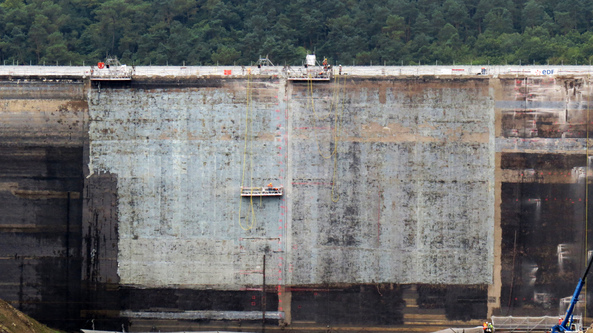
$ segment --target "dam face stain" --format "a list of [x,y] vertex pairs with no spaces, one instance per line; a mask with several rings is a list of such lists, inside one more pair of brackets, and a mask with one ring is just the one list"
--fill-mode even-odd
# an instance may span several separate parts
[[[0,295],[18,294],[18,300],[6,299],[17,302],[16,306],[43,323],[63,329],[76,329],[80,311],[81,241],[82,200],[81,195],[83,188],[81,159],[83,155],[81,147],[46,146],[40,147],[27,146],[16,144],[9,144],[0,149],[0,163],[3,167],[4,173],[0,180],[0,197],[4,204],[0,209],[1,214],[10,221],[12,232],[0,232],[0,254],[11,258],[0,263],[0,270],[6,273],[3,280],[5,287],[0,287]],[[15,294],[12,285],[18,286]]]
[[[347,110],[344,118],[353,142],[339,142],[340,159],[335,167],[333,160],[329,164],[341,178],[337,190],[342,198],[336,204],[328,200],[330,189],[324,174],[306,174],[305,185],[293,186],[293,226],[307,238],[315,241],[313,250],[330,254],[321,263],[311,260],[312,248],[301,247],[301,239],[295,238],[294,265],[304,262],[300,275],[316,274],[310,284],[284,285],[292,294],[292,313],[295,320],[306,320],[325,325],[406,325],[403,314],[406,300],[413,300],[452,320],[464,320],[485,317],[486,286],[465,285],[429,285],[436,288],[420,288],[413,285],[361,282],[365,277],[360,266],[368,263],[347,251],[355,248],[360,253],[374,251],[377,245],[377,227],[375,219],[378,181],[385,181],[390,186],[403,186],[398,181],[409,181],[414,175],[408,171],[401,171],[399,179],[391,183],[390,173],[378,176],[386,179],[367,181],[378,165],[367,163],[370,143],[361,139],[360,119],[371,116],[380,118],[379,112],[356,103],[356,96],[387,105],[392,102],[393,94],[402,94],[416,105],[405,110],[422,111],[424,107],[439,104],[450,91],[443,88],[443,81],[432,78],[392,80],[387,84],[383,79],[360,81],[360,91],[350,83],[348,88],[353,93],[346,98]],[[57,287],[60,292],[72,292],[70,297],[80,302],[65,310],[65,317],[72,318],[72,326],[91,328],[91,320],[104,329],[120,330],[122,323],[127,327],[133,322],[135,330],[141,331],[141,321],[121,317],[119,310],[126,309],[149,312],[168,311],[175,313],[182,311],[260,311],[262,307],[260,296],[261,292],[248,290],[195,290],[211,287],[206,285],[172,288],[145,286],[132,287],[121,284],[118,276],[119,234],[118,208],[121,204],[117,186],[123,186],[127,177],[136,177],[111,173],[94,174],[80,181],[82,173],[76,167],[66,164],[58,165],[56,160],[69,158],[63,153],[48,151],[46,177],[58,177],[62,169],[84,184],[78,185],[82,204],[70,202],[71,219],[77,219],[78,244],[70,237],[70,246],[81,253],[78,264],[70,260],[71,269],[64,270],[75,272],[79,276],[70,276],[80,284],[78,295],[72,288]],[[199,113],[187,105],[181,105],[189,110],[187,122],[202,123],[205,128],[215,121],[223,120],[223,130],[232,127],[227,118],[237,116],[237,109],[210,111],[222,102],[236,104],[242,91],[235,93],[227,82],[236,81],[213,77],[191,81],[163,79],[131,82],[130,86],[116,84],[100,88],[125,95],[129,89],[134,91],[134,97],[123,97],[106,107],[105,114],[123,111],[115,108],[132,104],[135,111],[125,123],[125,127],[113,122],[110,128],[103,128],[103,134],[112,142],[129,131],[153,130],[140,116],[145,108],[158,113],[154,131],[142,137],[122,140],[136,144],[144,144],[157,137],[164,144],[155,155],[165,161],[171,148],[166,146],[167,140],[186,140],[189,136],[177,136],[176,127],[168,130],[159,122],[173,111],[166,102],[167,93],[174,92],[183,100],[202,92],[207,108],[201,108]],[[385,264],[400,260],[398,256],[414,250],[419,243],[417,225],[412,216],[402,217],[405,238],[402,251],[398,248],[383,258]],[[258,102],[261,110],[274,109],[279,101],[275,95],[277,90],[266,88],[270,80],[253,86],[254,101]],[[201,147],[198,154],[207,154],[210,149],[219,148],[208,141],[220,137],[217,124],[214,129],[192,129],[197,134],[187,144]],[[487,91],[487,80],[449,80],[445,84],[457,86],[455,92],[465,89],[481,92]],[[218,228],[226,236],[233,230],[231,224],[202,223],[212,216],[195,214],[186,224],[195,227],[194,216],[202,225],[203,230]],[[139,197],[133,203],[131,229],[143,227],[137,220],[141,210],[143,189],[139,187],[138,192],[129,191],[132,196]],[[226,175],[239,170],[225,168],[233,163],[212,163],[217,169],[215,176],[226,181],[217,183],[217,190],[229,181]],[[411,188],[399,197],[391,197],[390,209],[399,210],[402,202],[416,199],[417,194]],[[266,311],[277,311],[282,305],[275,290],[266,290]],[[37,278],[55,285],[57,278],[47,271],[49,265],[40,266]],[[20,256],[14,263],[18,263],[16,276],[25,281],[28,267]],[[393,271],[382,271],[381,279],[392,281],[402,277],[395,264]],[[153,95],[162,98],[148,103],[140,92],[168,89]],[[162,325],[187,328],[197,323],[171,320]],[[415,147],[403,142],[397,156],[415,153]],[[216,200],[223,200],[226,195],[233,200],[235,192],[216,191]],[[220,208],[209,201],[202,210],[207,213]],[[133,230],[124,236],[138,240],[145,236]],[[27,285],[23,280],[21,284],[21,298],[26,301]],[[385,266],[371,266],[365,274],[380,272]],[[418,125],[418,114],[408,116],[411,126]],[[267,230],[263,224],[257,226],[257,235],[265,235]],[[93,102],[109,103],[109,98],[102,94]],[[104,153],[116,159],[122,150],[114,150]],[[464,211],[460,216],[450,215],[451,219],[465,220],[467,216]],[[164,233],[155,236],[172,240],[175,235]],[[444,150],[442,146],[432,145],[426,150],[435,151]],[[191,171],[197,174],[207,169],[205,164]],[[269,114],[261,125],[267,128],[271,123]],[[319,215],[309,215],[309,208],[319,209]],[[307,228],[316,222],[318,216],[320,221],[312,232]],[[201,266],[187,274],[202,274]],[[427,199],[444,201],[442,194]],[[207,119],[204,115],[219,114],[219,118]],[[157,224],[167,216],[155,215]],[[46,290],[48,299],[59,296]],[[224,327],[225,322],[212,322],[217,327]],[[54,263],[63,271],[65,263]],[[355,283],[338,283],[333,281],[358,281]],[[261,207],[262,211],[274,205],[266,204]],[[84,157],[79,157],[80,165],[85,165]],[[441,187],[446,183],[438,180],[435,184]],[[83,205],[74,214],[75,205]],[[184,121],[175,122],[183,129]],[[258,286],[249,285],[245,288],[257,289]],[[295,227],[300,221],[307,225]],[[198,237],[196,243],[207,240]],[[372,203],[372,209],[367,209],[368,202]],[[318,285],[317,278],[326,284]],[[425,101],[435,95],[434,101]],[[379,152],[374,161],[381,159]],[[162,192],[168,196],[175,192]],[[59,256],[66,255],[58,249]],[[379,89],[379,97],[373,94]],[[331,89],[326,86],[328,96]],[[49,311],[52,316],[59,314]],[[153,136],[154,132],[163,136]],[[184,258],[185,264],[191,260]],[[474,311],[466,310],[471,306]],[[168,282],[155,281],[159,284]]]
[[560,299],[571,295],[581,270],[579,263],[585,262],[584,250],[586,238],[593,236],[591,230],[586,230],[583,222],[587,214],[592,214],[593,210],[585,203],[585,198],[593,193],[580,178],[573,176],[588,165],[586,155],[576,154],[541,154],[508,153],[502,154],[501,169],[521,175],[502,182],[501,222],[502,232],[502,270],[501,315],[530,315],[556,307]]

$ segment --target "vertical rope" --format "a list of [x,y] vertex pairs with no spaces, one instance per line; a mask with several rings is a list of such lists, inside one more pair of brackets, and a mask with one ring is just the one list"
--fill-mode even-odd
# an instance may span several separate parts
[[[589,75],[588,81],[588,85],[587,106],[586,129],[586,156],[585,179],[585,254],[586,262],[588,262],[588,223],[588,185],[589,163],[589,134],[590,112],[591,81]],[[583,327],[585,327],[584,322],[586,318],[587,312],[587,285],[585,280],[584,288],[584,295],[585,307],[583,317]]]
[[313,97],[313,81],[310,75],[308,82],[309,104],[310,108],[313,112],[314,118],[314,125],[313,131],[316,132],[318,128],[318,121],[327,119],[331,116],[333,111],[334,116],[332,134],[334,146],[329,155],[324,155],[320,147],[320,141],[316,140],[319,155],[325,159],[333,158],[332,186],[331,191],[331,199],[334,203],[339,201],[340,197],[336,190],[336,186],[338,179],[337,173],[338,163],[338,148],[342,126],[342,122],[344,106],[345,92],[345,84],[346,80],[343,80],[342,86],[340,86],[340,76],[334,77],[334,84],[332,97],[330,101],[330,107],[327,115],[323,117],[319,117],[317,114]]
[[[345,87],[346,79],[343,80],[342,88],[340,89],[340,81],[339,83],[340,75],[334,80],[335,86],[334,94],[335,98],[335,118],[334,141],[335,147],[334,162],[334,166],[332,180],[332,185],[331,196],[332,202],[336,203],[339,201],[340,197],[339,193],[337,193],[336,189],[338,181],[337,171],[338,167],[338,152],[337,148],[339,144],[340,140],[340,134],[343,126],[342,125],[343,115],[345,100]],[[340,90],[341,90],[342,96],[340,96]],[[339,112],[338,111],[338,106],[340,107]]]
[[[251,190],[253,193],[253,145],[252,132],[253,120],[251,100],[251,89],[250,84],[251,76],[248,74],[246,93],[246,103],[245,126],[245,141],[243,155],[241,188],[244,187],[247,164],[247,155],[249,155],[249,173]],[[255,215],[253,201],[253,196],[250,196],[250,212],[251,222],[248,226],[244,226],[241,221],[241,214],[243,197],[240,198],[239,215],[239,226],[244,230],[251,230],[255,224]],[[249,215],[245,217],[249,220]]]

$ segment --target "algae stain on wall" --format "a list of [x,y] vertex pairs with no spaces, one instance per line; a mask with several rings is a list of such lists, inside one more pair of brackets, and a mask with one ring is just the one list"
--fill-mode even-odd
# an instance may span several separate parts
[[[175,90],[129,90],[107,89],[92,92],[90,98],[90,164],[94,173],[109,172],[118,175],[119,219],[119,273],[122,284],[156,287],[182,285],[198,288],[203,285],[218,285],[233,289],[242,285],[261,284],[261,274],[254,274],[260,267],[262,258],[257,249],[252,252],[246,251],[255,243],[268,245],[272,250],[277,233],[269,226],[281,209],[279,200],[258,200],[253,206],[257,213],[257,225],[251,230],[244,230],[238,225],[244,136],[242,129],[245,115],[245,105],[233,102],[237,92],[232,89],[198,89],[188,88]],[[251,176],[259,186],[277,178],[277,171],[267,167],[270,143],[256,138],[252,154],[262,167],[254,169]],[[273,112],[263,104],[257,104],[252,111],[260,121],[254,130],[254,136],[263,137],[272,130],[263,126]],[[281,256],[271,251],[267,261],[271,265]],[[243,215],[247,213],[248,203],[244,202]]]
[[[90,172],[117,174],[119,206],[119,273],[122,284],[155,287],[183,285],[195,288],[237,289],[262,283],[262,254],[267,253],[267,275],[276,283],[293,285],[378,282],[407,283],[485,284],[492,283],[494,176],[493,103],[485,88],[470,82],[372,81],[350,81],[343,86],[339,115],[330,110],[337,82],[309,87],[282,81],[250,83],[246,80],[216,88],[136,89],[115,89],[91,90],[89,97]],[[239,186],[243,183],[244,157],[255,162],[248,173],[255,187],[276,181],[286,186],[285,197],[252,201],[239,198]],[[240,228],[238,212],[240,204],[245,215],[253,208],[258,221],[253,229]],[[317,104],[318,120],[311,111],[312,100]],[[338,120],[341,134],[333,134]],[[336,158],[322,158],[334,150]],[[245,139],[251,140],[246,152]]]
[[[492,282],[494,198],[494,134],[493,101],[484,87],[455,82],[442,85],[417,81],[377,81],[352,80],[347,84],[343,96],[343,109],[336,113],[331,105],[332,87],[318,87],[309,98],[305,87],[295,85],[293,96],[293,121],[292,152],[294,187],[292,193],[293,242],[302,245],[291,254],[295,267],[291,284],[393,282],[398,283],[488,284]],[[332,179],[336,179],[340,201],[331,202]],[[331,145],[337,145],[338,160],[326,159]],[[341,126],[339,135],[332,139],[327,132],[337,124]],[[385,102],[380,101],[382,90],[386,90]]]

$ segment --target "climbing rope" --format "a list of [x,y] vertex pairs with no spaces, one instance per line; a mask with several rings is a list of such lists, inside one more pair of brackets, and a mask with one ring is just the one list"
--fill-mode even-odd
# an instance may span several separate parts
[[342,117],[344,108],[345,82],[340,87],[340,76],[334,77],[334,83],[333,92],[328,113],[326,117],[320,118],[317,114],[313,97],[313,81],[310,75],[308,82],[309,98],[309,104],[314,116],[314,133],[318,127],[318,122],[329,118],[334,113],[334,124],[332,133],[332,137],[334,145],[333,149],[329,155],[324,155],[320,147],[319,140],[316,140],[317,144],[318,152],[322,158],[327,159],[333,158],[333,166],[332,181],[331,198],[334,203],[339,201],[339,195],[336,190],[338,179],[337,175],[338,147],[340,139],[340,135],[342,127]]
[[[588,260],[588,197],[589,169],[590,171],[589,160],[589,127],[590,121],[591,83],[591,78],[589,74],[588,79],[587,108],[586,124],[585,128],[586,132],[586,148],[585,187],[585,256],[587,262]],[[583,292],[584,296],[584,301],[587,305],[587,286],[585,283]],[[585,305],[584,313],[583,317],[586,318],[587,310]]]
[[[253,113],[251,100],[252,96],[251,87],[251,77],[249,73],[248,74],[246,93],[246,103],[245,126],[245,141],[243,154],[241,188],[243,188],[245,184],[245,178],[247,166],[247,157],[249,154],[249,173],[251,194],[253,194],[253,117]],[[239,217],[239,225],[244,231],[250,230],[254,227],[256,221],[253,200],[253,195],[250,195],[250,213],[244,218],[251,221],[248,226],[244,226],[241,220],[242,218],[241,214],[243,198],[240,196]]]
[[[333,111],[335,116],[334,119],[334,128],[332,132],[332,137],[335,143],[334,148],[330,154],[331,155],[324,155],[320,148],[319,141],[320,140],[316,140],[319,154],[325,159],[329,159],[337,153],[337,142],[339,139],[339,134],[341,126],[341,114],[343,110],[343,103],[341,104],[342,108],[339,114],[337,105],[339,104],[340,96],[340,87],[339,78],[334,78],[334,89],[330,103],[330,107],[327,116],[320,118],[317,114],[313,97],[313,82],[310,75],[309,77],[308,83],[309,97],[309,102],[310,108],[313,112],[314,116],[314,131],[316,131],[318,126],[318,121],[321,121],[327,119],[331,116]],[[342,89],[343,92],[346,89]]]

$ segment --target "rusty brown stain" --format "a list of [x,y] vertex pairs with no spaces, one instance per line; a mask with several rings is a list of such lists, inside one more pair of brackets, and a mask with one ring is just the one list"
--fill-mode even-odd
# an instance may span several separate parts
[[49,232],[53,233],[57,232],[64,233],[68,231],[66,225],[47,225],[25,224],[2,224],[0,227],[0,233],[8,232],[23,233],[49,233]]
[[75,111],[73,110],[80,111],[84,111],[88,110],[88,102],[85,100],[69,100],[59,106],[57,110],[64,111]]
[[362,133],[374,134],[384,132],[391,132],[391,130],[387,127],[382,126],[376,122],[372,122],[366,125],[363,124],[361,127],[362,127]]
[[381,104],[385,104],[386,102],[386,87],[383,85],[381,85],[379,89],[379,101]]
[[[360,136],[349,136],[346,132],[338,136],[338,141],[364,142],[437,142],[442,141],[440,138],[421,135],[417,133],[412,133],[411,129],[396,123],[391,123],[386,126],[383,126],[375,122],[372,122],[361,126]],[[473,142],[481,143],[489,141],[488,133],[481,134],[469,135],[464,138],[452,140],[452,141]],[[292,135],[293,139],[306,139],[310,137],[309,133],[313,131],[303,131],[302,134],[293,133]],[[418,127],[421,128],[426,128],[435,129],[435,127],[428,124],[425,124]]]
[[488,132],[482,133],[472,133],[464,131],[457,129],[448,129],[444,134],[446,138],[446,141],[451,142],[475,143],[488,143],[490,140],[490,136]]
[[[84,101],[58,100],[30,100],[26,99],[22,100],[16,99],[12,99],[10,100],[6,100],[0,104],[0,111],[5,112],[19,113],[28,112],[59,111],[57,110],[64,109],[60,106],[65,105],[70,105],[70,101],[71,102],[76,104],[81,103],[86,105],[88,102]],[[82,109],[85,110],[89,108],[86,106]]]
[[[514,170],[504,169],[500,172],[501,182],[506,183],[529,183],[552,184],[575,184],[579,182],[577,175],[571,174],[571,170],[557,170],[551,175],[546,172],[537,170],[533,173],[528,170]],[[591,177],[591,172],[587,177]]]
[[12,191],[18,188],[18,183],[16,182],[3,182],[1,183],[0,184],[0,191]]
[[258,135],[256,139],[259,141],[274,141],[276,136],[272,133],[262,133]]
[[207,140],[209,139],[205,137],[200,135],[196,135],[191,132],[187,132],[187,139],[189,140],[196,141],[200,141]]
[[406,135],[402,136],[398,135],[399,136],[383,137],[376,136],[374,137],[356,137],[352,136],[344,137],[340,137],[338,141],[359,142],[380,142],[387,143],[392,142],[390,143],[403,142],[420,142],[424,143],[429,142],[438,142],[442,141],[437,138],[417,135]]
[[489,81],[487,77],[471,78],[432,76],[416,76],[414,77],[390,77],[374,80],[366,78],[353,78],[348,81],[350,89],[356,92],[361,91],[361,88],[373,88],[382,90],[383,87],[389,86],[397,91],[406,94],[409,98],[416,95],[423,96],[427,90],[433,90],[437,91],[447,89],[476,90],[480,96],[489,96]]
[[[402,126],[397,123],[390,123],[384,126],[375,122],[365,124],[361,125],[360,137],[356,137],[344,135],[340,135],[340,139],[349,141],[362,142],[409,142],[413,141],[426,142],[437,142],[442,139],[434,137],[421,135],[417,133],[412,133],[412,129]],[[445,134],[448,141],[468,142],[477,143],[487,143],[491,140],[488,132],[484,133],[471,133],[460,132],[456,129],[450,129]],[[418,124],[418,129],[438,130],[437,126],[429,123]],[[304,138],[307,136],[295,136],[295,138],[300,137]],[[296,134],[293,131],[293,136]]]
[[461,136],[461,140],[459,141],[466,143],[482,143],[484,144],[489,143],[490,139],[490,134],[488,133],[463,133]]
[[44,190],[24,190],[14,189],[10,192],[15,196],[21,198],[35,200],[60,199],[68,199],[68,193],[70,193],[70,199],[80,199],[80,192],[64,192]]
[[176,129],[172,129],[169,131],[161,131],[161,132],[157,138],[160,140],[179,139],[182,137],[181,133]]

